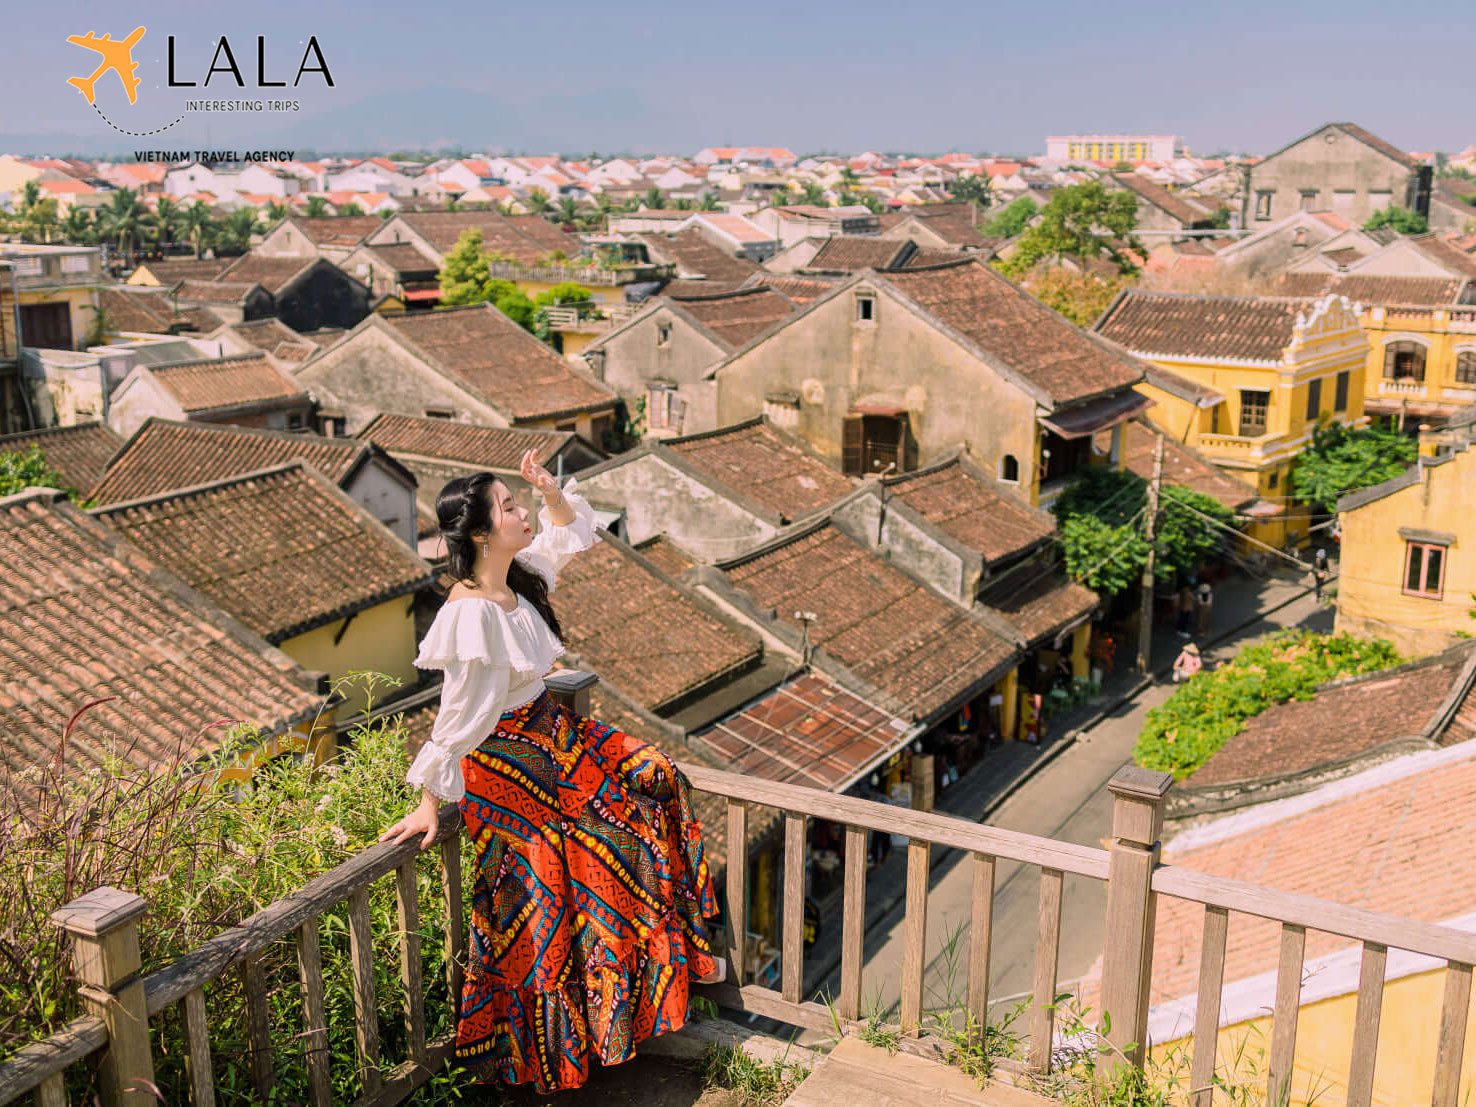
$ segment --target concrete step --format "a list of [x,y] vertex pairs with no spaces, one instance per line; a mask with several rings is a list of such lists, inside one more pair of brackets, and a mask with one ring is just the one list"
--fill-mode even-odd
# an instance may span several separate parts
[[783,1107],[924,1107],[1046,1107],[1056,1102],[993,1079],[982,1089],[958,1068],[905,1053],[894,1053],[866,1044],[856,1037],[846,1037],[828,1054],[785,1102]]

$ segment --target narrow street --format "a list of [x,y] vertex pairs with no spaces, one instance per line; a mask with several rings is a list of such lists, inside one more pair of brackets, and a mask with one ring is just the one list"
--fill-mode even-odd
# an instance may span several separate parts
[[[1170,696],[1173,684],[1153,684],[1078,735],[1075,742],[999,804],[987,820],[992,825],[1086,845],[1101,845],[1111,830],[1111,798],[1104,785],[1128,760],[1147,711]],[[1032,988],[1039,869],[1002,862],[997,868],[990,992],[996,1015],[1002,1014]],[[956,853],[934,864],[928,902],[925,1006],[946,1005],[966,991],[966,959],[971,893],[969,873]],[[1246,580],[1237,618],[1231,604],[1220,608],[1216,622],[1230,627],[1257,611],[1266,615],[1212,643],[1204,655],[1210,665],[1231,659],[1245,643],[1277,629],[1296,626],[1330,632],[1333,612],[1319,608],[1310,594],[1302,594],[1302,581],[1272,580],[1259,585]],[[1087,972],[1101,951],[1106,896],[1104,883],[1068,876],[1064,887],[1059,979],[1066,986]],[[867,930],[863,993],[866,1010],[891,1011],[899,1001],[904,913],[899,901]],[[1165,628],[1154,646],[1155,665],[1178,654],[1180,640]],[[868,880],[868,900],[890,894],[874,872]],[[839,989],[838,965],[819,986],[833,996]]]

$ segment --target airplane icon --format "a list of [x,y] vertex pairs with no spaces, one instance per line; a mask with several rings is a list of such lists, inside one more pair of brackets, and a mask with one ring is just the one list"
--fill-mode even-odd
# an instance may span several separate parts
[[134,75],[138,64],[132,61],[131,51],[145,33],[145,28],[139,25],[125,40],[113,41],[109,32],[99,39],[90,31],[84,36],[68,36],[67,41],[99,53],[103,59],[96,70],[88,77],[72,77],[67,82],[81,90],[90,104],[94,103],[94,85],[96,80],[109,69],[117,72],[128,96],[129,104],[135,104],[139,79]]

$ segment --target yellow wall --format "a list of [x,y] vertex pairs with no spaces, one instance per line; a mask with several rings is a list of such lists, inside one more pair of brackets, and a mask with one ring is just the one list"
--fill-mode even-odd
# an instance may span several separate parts
[[[1342,549],[1337,601],[1337,630],[1390,638],[1401,652],[1415,656],[1436,652],[1453,644],[1458,633],[1476,632],[1476,621],[1469,615],[1476,586],[1476,499],[1476,451],[1468,447],[1454,453],[1446,463],[1425,468],[1422,482],[1341,514]],[[1407,542],[1398,531],[1402,527],[1455,534],[1457,540],[1446,548],[1443,595],[1441,599],[1404,595]]]
[[[343,626],[341,619],[284,641],[279,648],[305,669],[327,673],[333,682],[352,671],[374,671],[398,678],[406,685],[413,685],[417,678],[413,663],[416,652],[415,631],[411,596],[402,596],[358,613],[336,647],[333,640]],[[367,698],[360,689],[345,689],[344,715],[352,715],[365,710]],[[395,689],[378,692],[377,700],[383,702]]]
[[[1449,404],[1463,406],[1476,403],[1476,383],[1460,383],[1455,380],[1457,352],[1476,351],[1476,308],[1456,309],[1370,307],[1360,316],[1369,342],[1365,390],[1366,398],[1386,406],[1407,396],[1414,405]],[[1386,344],[1401,339],[1421,340],[1427,348],[1424,382],[1403,381],[1397,383],[1383,378]]]
[[[19,305],[29,305],[65,302],[69,305],[69,312],[73,337],[73,350],[84,349],[91,339],[97,325],[96,304],[97,298],[96,291],[90,288],[50,288],[30,290],[19,289]],[[7,319],[7,324],[14,322]]]
[[[1394,979],[1386,983],[1380,1023],[1372,1103],[1384,1106],[1430,1104],[1445,975],[1444,968]],[[1290,1107],[1303,1107],[1313,1103],[1325,1106],[1345,1104],[1356,1002],[1356,992],[1305,1004],[1299,1014]],[[1218,1042],[1219,1074],[1230,1080],[1229,1067],[1237,1056],[1241,1057],[1240,1080],[1250,1083],[1263,1103],[1272,1027],[1268,1017],[1221,1028]],[[1476,1090],[1476,1066],[1469,1062],[1476,1054],[1476,1019],[1468,1020],[1465,1050],[1466,1062],[1457,1101],[1466,1104]],[[1187,1057],[1193,1040],[1183,1039],[1154,1047],[1153,1061],[1161,1067],[1174,1053]],[[1188,1083],[1186,1059],[1180,1087]]]

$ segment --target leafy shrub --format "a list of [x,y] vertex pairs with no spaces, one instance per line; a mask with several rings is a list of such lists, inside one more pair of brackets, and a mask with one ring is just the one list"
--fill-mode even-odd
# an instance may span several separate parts
[[[410,806],[402,719],[382,718],[353,731],[338,762],[316,770],[296,757],[278,757],[236,789],[210,786],[219,770],[233,764],[249,734],[231,733],[205,769],[180,755],[148,772],[128,764],[126,747],[114,747],[97,763],[67,756],[64,745],[52,765],[0,781],[41,796],[39,804],[0,815],[0,954],[8,968],[0,977],[0,1058],[58,1029],[80,1013],[70,975],[70,949],[48,917],[59,906],[103,884],[140,894],[150,903],[139,923],[143,973],[151,972],[365,849]],[[350,1102],[359,1096],[346,910],[342,905],[319,920],[334,1102]],[[281,1102],[305,1102],[307,1082],[302,1010],[294,942],[289,938],[269,946],[261,955],[269,997],[273,1058]],[[377,1011],[386,1067],[406,1056],[394,880],[390,875],[370,887]],[[218,1099],[222,1105],[253,1103],[239,975],[231,971],[205,988]],[[443,942],[447,927],[440,868],[432,850],[416,866],[427,1035],[432,1039],[455,1027],[446,981]],[[180,1012],[168,1009],[150,1021],[156,1079],[166,1102],[188,1102]],[[448,1070],[435,1076],[416,1102],[440,1102],[455,1096],[455,1074]],[[74,1103],[86,1095],[84,1065],[69,1071]],[[462,867],[468,882],[475,867],[467,856]]]
[[1181,780],[1199,768],[1253,717],[1272,706],[1294,700],[1310,700],[1318,684],[1341,677],[1370,672],[1397,664],[1402,660],[1391,644],[1383,639],[1363,639],[1346,634],[1322,635],[1307,631],[1285,631],[1244,649],[1235,659],[1212,672],[1203,673],[1177,689],[1165,703],[1150,710],[1134,749],[1134,762],[1145,768],[1169,772]]

